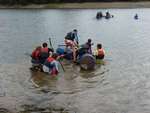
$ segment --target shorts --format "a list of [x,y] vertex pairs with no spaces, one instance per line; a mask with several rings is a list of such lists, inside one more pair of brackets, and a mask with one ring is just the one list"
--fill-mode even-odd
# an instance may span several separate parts
[[65,42],[66,46],[70,46],[71,47],[75,46],[75,43],[71,40],[65,39]]

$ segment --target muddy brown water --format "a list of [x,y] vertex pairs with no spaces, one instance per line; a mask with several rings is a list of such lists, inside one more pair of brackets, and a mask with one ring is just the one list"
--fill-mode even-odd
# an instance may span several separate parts
[[[60,10],[37,9],[19,10],[1,9],[0,12],[0,84],[0,113],[149,113],[150,111],[150,48],[150,21],[150,9],[74,9],[66,10],[68,9]],[[54,48],[56,48],[58,44],[63,44],[63,39],[66,33],[75,28],[78,29],[80,38],[80,44],[84,43],[88,38],[92,38],[94,44],[93,48],[95,48],[98,42],[102,43],[106,53],[103,65],[98,65],[94,71],[81,71],[79,67],[73,64],[68,63],[64,63],[65,73],[62,69],[58,76],[54,77],[40,72],[34,72],[29,69],[31,66],[29,54],[31,53],[32,49],[44,42],[48,42],[48,38],[51,36]],[[114,15],[114,18],[107,20],[103,19],[99,20],[95,18],[97,11],[101,11],[104,13],[107,11]],[[139,18],[138,20],[134,20],[134,14],[138,12]]]

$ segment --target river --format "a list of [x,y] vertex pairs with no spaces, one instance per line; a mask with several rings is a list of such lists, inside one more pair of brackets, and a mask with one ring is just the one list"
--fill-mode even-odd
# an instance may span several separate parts
[[[12,9],[1,9],[0,12],[0,84],[0,112],[3,113],[149,113],[150,111],[150,48],[150,21],[150,9],[61,9],[63,10],[55,9]],[[48,38],[51,37],[54,48],[57,48],[57,44],[63,44],[64,36],[73,29],[77,29],[78,31],[80,45],[86,42],[88,38],[91,38],[94,43],[93,49],[95,48],[97,43],[101,43],[106,52],[106,56],[102,65],[98,65],[94,71],[86,72],[81,71],[79,67],[73,64],[64,64],[65,72],[61,71],[57,77],[52,77],[43,73],[30,71],[31,64],[29,55],[36,46],[40,45],[44,42],[48,42]],[[98,11],[102,11],[104,13],[107,11],[114,15],[114,18],[97,20],[95,17]],[[135,21],[134,16],[137,12],[139,16],[139,19]]]

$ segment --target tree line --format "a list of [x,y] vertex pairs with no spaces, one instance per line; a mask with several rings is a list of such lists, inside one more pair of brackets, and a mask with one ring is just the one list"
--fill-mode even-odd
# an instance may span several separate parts
[[[123,1],[132,1],[130,2],[134,1],[132,2],[139,1],[144,1],[142,0],[0,0],[0,4],[7,5],[12,5],[19,4],[23,5],[34,4],[40,4],[55,3],[75,3],[90,2],[108,2]],[[150,1],[150,0],[143,0],[146,1]]]

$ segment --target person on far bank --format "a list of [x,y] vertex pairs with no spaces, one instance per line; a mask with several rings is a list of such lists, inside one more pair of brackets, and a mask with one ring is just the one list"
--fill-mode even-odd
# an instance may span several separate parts
[[40,54],[40,61],[42,65],[49,56],[49,54],[54,52],[53,49],[48,48],[48,45],[45,41],[42,45],[41,51]]
[[97,48],[94,54],[96,57],[96,59],[104,59],[105,53],[104,49],[102,48],[102,44],[97,44]]
[[73,61],[76,62],[76,53],[78,45],[78,39],[77,30],[75,29],[71,32],[67,33],[67,35],[65,37],[65,41],[66,47],[70,47],[72,49],[73,53]]

